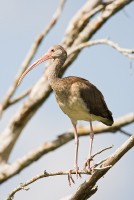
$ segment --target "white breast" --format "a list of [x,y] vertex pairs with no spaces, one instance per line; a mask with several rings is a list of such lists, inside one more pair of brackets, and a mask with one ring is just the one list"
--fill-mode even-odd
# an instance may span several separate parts
[[84,102],[80,96],[79,91],[79,89],[76,84],[74,88],[72,84],[71,90],[71,94],[73,94],[68,97],[64,96],[65,95],[60,95],[56,96],[57,101],[62,111],[70,117],[68,118],[70,118],[76,121],[79,120],[91,121],[94,120],[92,115],[90,115],[89,111],[86,106]]

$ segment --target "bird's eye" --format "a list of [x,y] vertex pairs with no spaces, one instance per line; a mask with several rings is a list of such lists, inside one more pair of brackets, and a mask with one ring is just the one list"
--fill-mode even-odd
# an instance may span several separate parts
[[51,52],[54,52],[54,49],[51,49]]

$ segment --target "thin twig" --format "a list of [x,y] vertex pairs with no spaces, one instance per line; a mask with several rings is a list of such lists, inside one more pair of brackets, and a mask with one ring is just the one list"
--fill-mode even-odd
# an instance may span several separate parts
[[113,146],[112,144],[111,146],[104,148],[97,152],[93,155],[91,156],[92,160],[96,155],[100,154],[105,151],[110,149],[114,147]]
[[128,132],[121,129],[118,130],[125,135],[130,137],[132,134],[128,133]]
[[122,54],[130,59],[134,59],[134,54],[133,56],[134,52],[134,49],[121,48],[118,44],[108,39],[97,39],[99,40],[94,40],[87,42],[85,42],[77,46],[73,47],[69,50],[68,55],[70,55],[77,51],[78,51],[86,47],[87,47],[100,44],[105,44],[110,46],[115,49]]
[[[69,175],[67,174],[70,172],[69,170],[65,171],[51,172],[50,172],[45,171],[42,173],[32,178],[24,183],[22,183],[11,192],[6,199],[6,200],[10,200],[14,197],[15,193],[16,193],[21,190],[26,190],[26,191],[30,189],[26,187],[40,179],[53,176],[65,175]],[[78,170],[78,174],[92,175],[91,174],[91,172],[86,170],[87,171],[83,170]],[[106,166],[103,168],[95,168],[95,171],[99,171],[97,170],[101,171],[102,170],[111,168],[111,166]],[[71,175],[72,174],[76,174],[76,171],[75,170],[71,170]]]
[[23,72],[25,71],[28,66],[35,55],[39,47],[39,46],[44,38],[56,23],[58,20],[60,16],[63,9],[64,5],[66,1],[67,0],[60,0],[60,3],[52,18],[52,19],[48,25],[42,32],[43,33],[39,34],[33,43],[31,48],[28,53],[23,63],[22,64],[21,68],[16,77],[13,83],[9,88],[7,93],[5,97],[0,105],[0,117],[2,116],[3,110],[7,107],[7,103],[8,104],[11,97],[12,97],[16,90],[18,81]]
[[[24,188],[40,179],[52,176],[63,175],[68,175],[69,171],[65,171],[53,172],[49,173],[49,172],[44,171],[44,173],[42,173],[32,178],[24,183],[22,183],[11,192],[6,199],[7,200],[12,200],[13,196],[14,198],[15,193],[19,191],[24,189]],[[79,170],[78,173],[85,174],[90,174],[89,172],[81,170]],[[75,171],[71,171],[72,175],[73,174],[77,173]]]
[[61,14],[66,1],[67,0],[60,0],[60,3],[58,7],[53,15],[52,19],[48,25],[43,31],[41,35],[42,35],[43,38],[42,39],[44,38],[44,35],[45,37],[56,23],[59,18]]
[[9,100],[8,104],[6,105],[5,109],[9,107],[9,106],[14,104],[26,97],[31,91],[32,87],[28,89],[18,96],[13,99]]
[[99,165],[101,168],[101,166],[104,162],[104,160],[105,162],[107,158],[104,159],[95,164],[94,166],[96,169]]

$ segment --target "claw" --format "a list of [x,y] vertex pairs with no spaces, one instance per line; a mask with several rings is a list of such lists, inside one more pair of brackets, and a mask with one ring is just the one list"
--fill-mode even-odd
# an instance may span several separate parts
[[71,181],[74,185],[75,183],[75,182],[72,176],[71,171],[73,170],[69,170],[68,174],[68,178],[69,186],[71,186]]
[[80,173],[78,174],[80,178],[82,178],[81,174]]
[[75,166],[75,167],[74,171],[75,169],[77,180],[79,177],[82,178],[81,174],[79,172],[78,174],[79,168],[78,166]]
[[[84,170],[90,170],[92,172],[94,168],[94,159],[93,161],[92,157],[88,158],[84,163],[84,168],[83,166]],[[91,162],[93,162],[93,165],[91,167]]]
[[79,167],[77,166],[75,166],[75,169],[77,180],[78,178],[79,172],[78,174]]
[[79,173],[78,172],[79,168],[78,167],[74,167],[76,168],[71,170],[69,170],[68,174],[68,178],[69,186],[71,186],[71,183],[75,184],[75,182],[72,176],[72,171],[73,173],[74,175],[74,170],[75,170],[76,176],[78,180],[78,177],[82,178],[81,174]]

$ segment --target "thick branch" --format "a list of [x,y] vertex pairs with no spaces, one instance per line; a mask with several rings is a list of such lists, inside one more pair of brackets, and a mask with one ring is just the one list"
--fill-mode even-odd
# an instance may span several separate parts
[[88,0],[85,4],[75,15],[70,22],[67,29],[65,33],[65,37],[63,38],[62,45],[66,48],[72,46],[73,43],[78,36],[81,31],[85,28],[90,18],[100,10],[104,7],[101,0],[93,0],[95,1]]
[[[70,141],[74,138],[73,129],[72,131],[64,133],[64,134],[58,136],[58,138],[50,142],[47,142],[41,145],[37,148],[31,151],[27,154],[21,158],[17,160],[13,163],[9,165],[4,165],[3,168],[1,166],[0,177],[0,183],[4,182],[5,181],[16,174],[23,170],[26,167],[37,160],[42,156],[60,147]],[[112,127],[108,127],[102,124],[100,124],[93,126],[94,132],[96,134],[104,133],[109,132],[115,132],[119,130],[120,130],[120,128],[133,122],[134,122],[134,113],[132,113],[115,120],[115,121],[114,125]],[[88,136],[89,134],[89,127],[80,127],[79,126],[78,131],[79,136]]]
[[93,20],[88,23],[87,25],[79,35],[79,37],[75,40],[74,45],[81,44],[81,42],[84,42],[88,40],[92,37],[92,35],[96,33],[96,31],[98,31],[101,26],[112,16],[117,12],[123,8],[124,6],[133,1],[134,0],[116,0],[114,1],[110,4],[105,7],[100,15]]
[[[91,196],[92,188],[94,188],[94,187],[99,179],[105,175],[110,168],[104,168],[104,169],[96,171],[95,172],[91,177],[82,184],[81,184],[77,190],[68,200],[86,200]],[[113,165],[112,166],[118,162],[122,157],[123,156],[134,146],[134,135],[133,135],[120,147],[111,155],[105,160],[101,168],[106,167]]]

